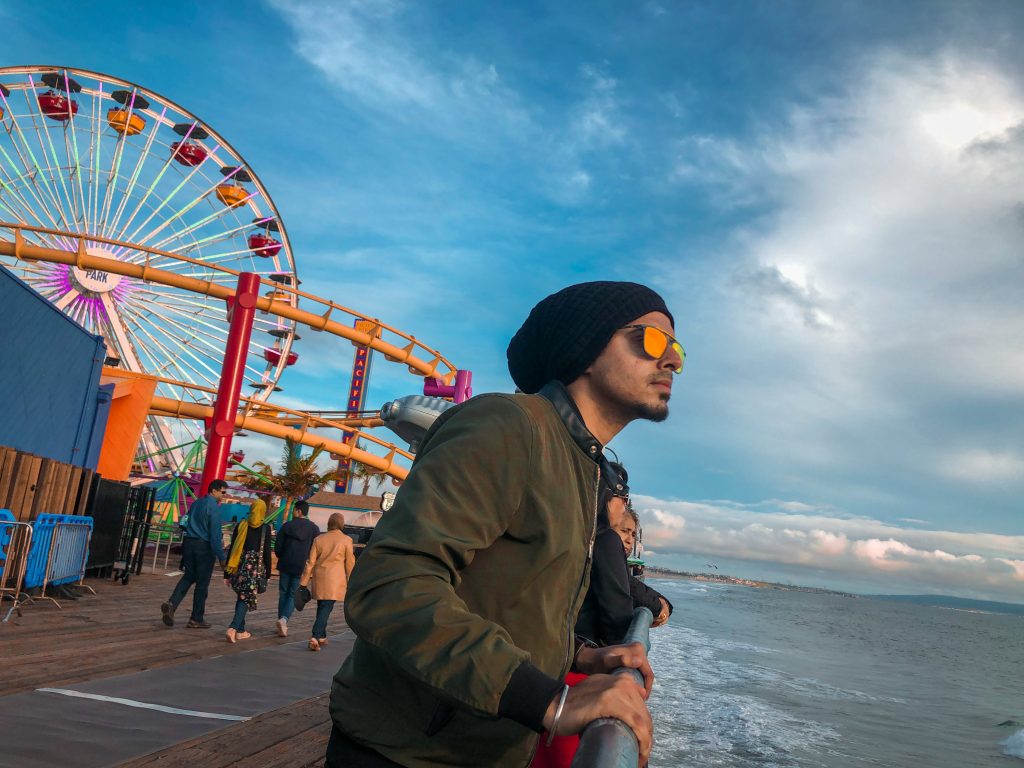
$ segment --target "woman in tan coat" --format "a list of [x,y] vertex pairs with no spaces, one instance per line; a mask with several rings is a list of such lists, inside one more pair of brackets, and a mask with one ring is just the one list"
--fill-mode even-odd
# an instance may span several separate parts
[[327,622],[336,602],[344,600],[349,578],[355,563],[352,538],[343,533],[346,518],[340,513],[333,513],[328,520],[328,531],[315,538],[300,581],[300,587],[310,585],[311,599],[317,599],[317,611],[309,646],[310,651],[320,651],[320,646],[327,643]]

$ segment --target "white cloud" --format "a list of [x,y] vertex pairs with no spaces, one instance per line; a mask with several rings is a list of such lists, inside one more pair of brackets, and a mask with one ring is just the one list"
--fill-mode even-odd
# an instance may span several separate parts
[[980,449],[959,452],[949,457],[942,465],[942,471],[949,477],[973,483],[1005,483],[1024,479],[1024,456],[1010,452],[996,452]]
[[406,30],[412,5],[394,0],[296,0],[270,0],[296,33],[296,51],[324,74],[334,87],[374,111],[387,114],[390,119],[405,122],[419,121],[432,128],[469,134],[482,125],[509,129],[527,124],[529,119],[514,91],[505,85],[495,66],[467,55],[424,50],[415,33]]
[[633,500],[642,518],[645,551],[663,556],[675,553],[752,562],[768,566],[797,566],[813,570],[814,579],[825,573],[834,579],[876,583],[886,591],[928,588],[1018,601],[1024,587],[1024,536],[903,528],[870,518],[830,516],[822,513],[794,514],[784,508],[793,502],[772,504],[742,505],[732,502],[691,502],[636,496]]
[[574,137],[577,151],[583,152],[622,144],[626,140],[627,131],[619,103],[616,80],[603,74],[594,66],[584,66],[582,70],[583,81],[588,87],[588,91],[581,102],[576,106],[570,130]]
[[709,186],[719,206],[748,206],[752,212],[713,261],[677,268],[676,285],[704,287],[676,300],[695,321],[686,334],[693,352],[685,397],[694,399],[693,409],[709,416],[690,426],[692,438],[742,459],[736,463],[778,488],[781,479],[803,494],[890,504],[906,515],[912,487],[930,479],[940,499],[944,484],[963,480],[1024,490],[1020,455],[1006,450],[1006,425],[967,410],[1000,406],[1012,420],[1024,404],[1024,312],[1022,305],[1024,234],[1020,205],[1024,168],[1024,91],[1009,77],[987,66],[952,59],[916,60],[887,54],[847,78],[847,91],[793,110],[785,123],[747,139],[704,135],[680,139],[672,177],[677,184]]

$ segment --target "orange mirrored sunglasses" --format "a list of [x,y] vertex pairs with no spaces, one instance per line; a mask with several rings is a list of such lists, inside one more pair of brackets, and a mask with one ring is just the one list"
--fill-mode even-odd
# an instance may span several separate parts
[[642,330],[642,348],[644,353],[652,359],[659,360],[664,356],[670,347],[675,350],[680,359],[679,367],[673,368],[673,372],[677,374],[681,373],[685,363],[686,353],[680,342],[667,332],[654,326],[642,324],[625,325],[623,330]]

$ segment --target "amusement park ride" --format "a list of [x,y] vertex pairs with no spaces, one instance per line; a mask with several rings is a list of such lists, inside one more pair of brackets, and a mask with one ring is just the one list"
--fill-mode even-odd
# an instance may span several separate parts
[[[231,437],[240,429],[324,448],[341,461],[357,461],[398,481],[405,477],[411,452],[364,431],[387,423],[412,447],[437,412],[470,396],[471,376],[415,337],[357,311],[300,290],[292,248],[280,214],[256,173],[219,133],[174,102],[130,82],[96,72],[52,66],[0,67],[0,261],[72,319],[106,340],[108,371],[142,377],[156,383],[136,456],[146,476],[180,476],[203,464],[201,488],[245,457],[231,451]],[[327,416],[280,407],[270,402],[284,371],[298,361],[299,331],[328,333],[352,343],[358,351],[353,388],[364,398],[369,352],[376,351],[422,379],[422,393],[387,404],[379,417],[368,418],[351,396],[342,416]],[[340,430],[341,438],[326,437],[322,430]],[[359,354],[367,365],[358,373]]]

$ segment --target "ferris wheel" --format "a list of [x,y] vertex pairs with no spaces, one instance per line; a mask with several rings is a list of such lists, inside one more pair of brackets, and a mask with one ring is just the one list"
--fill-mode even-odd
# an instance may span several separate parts
[[[0,67],[0,220],[30,226],[21,230],[27,243],[74,252],[84,234],[88,254],[137,263],[234,287],[238,270],[258,273],[270,298],[297,306],[297,294],[276,289],[299,285],[290,244],[276,207],[252,167],[209,125],[170,100],[136,84],[96,72],[49,66]],[[84,328],[106,339],[108,364],[193,385],[185,388],[162,380],[157,393],[177,400],[204,402],[201,387],[216,388],[228,330],[227,308],[221,300],[175,288],[65,264],[20,261],[0,256],[0,261]],[[282,371],[297,360],[295,322],[258,312],[245,369],[250,398],[265,400],[275,390]],[[161,458],[153,468],[173,468],[185,454],[179,446],[196,438],[199,427],[153,416],[146,427],[143,452]]]

